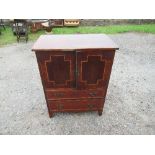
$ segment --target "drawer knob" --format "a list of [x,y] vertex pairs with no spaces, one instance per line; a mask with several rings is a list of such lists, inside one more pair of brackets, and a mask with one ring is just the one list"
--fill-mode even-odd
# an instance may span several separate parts
[[88,104],[88,109],[91,110],[96,107],[95,106],[94,104],[93,104]]
[[58,103],[57,108],[59,110],[60,110],[64,109],[64,105],[60,103]]
[[91,92],[88,94],[92,97],[96,96],[97,95],[96,92]]
[[64,93],[55,93],[55,96],[58,97],[63,97],[64,95]]
[[80,102],[82,100],[74,100],[74,102]]

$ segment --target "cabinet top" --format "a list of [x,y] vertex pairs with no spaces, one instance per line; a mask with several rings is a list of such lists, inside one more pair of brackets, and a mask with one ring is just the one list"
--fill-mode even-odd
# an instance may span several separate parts
[[60,50],[72,50],[89,49],[115,49],[115,50],[119,49],[118,47],[107,35],[103,34],[75,34],[69,35],[71,34],[68,34],[64,35],[41,35],[35,43],[32,48],[32,51],[43,51]]

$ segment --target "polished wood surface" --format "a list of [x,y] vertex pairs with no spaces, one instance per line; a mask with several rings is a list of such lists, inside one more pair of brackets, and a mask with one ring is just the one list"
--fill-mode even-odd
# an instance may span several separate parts
[[[54,112],[67,112],[98,111],[98,115],[102,115],[103,108],[106,96],[109,81],[113,62],[116,48],[118,49],[117,45],[109,39],[106,40],[106,35],[63,35],[58,35],[58,38],[55,34],[53,37],[49,36],[45,36],[40,38],[34,45],[32,50],[34,50],[36,55],[40,73],[41,78],[44,90],[45,96],[50,117],[52,117]],[[101,42],[97,44],[97,38],[105,40],[105,42],[101,47]],[[92,43],[89,47],[88,45],[88,39]],[[72,50],[68,50],[70,44]],[[86,45],[81,41],[85,41]],[[81,37],[84,40],[80,40]]]
[[69,35],[41,35],[34,45],[32,49],[34,51],[43,51],[60,50],[71,50],[88,49],[118,49],[118,47],[107,35],[101,34],[77,34],[72,35],[68,34]]

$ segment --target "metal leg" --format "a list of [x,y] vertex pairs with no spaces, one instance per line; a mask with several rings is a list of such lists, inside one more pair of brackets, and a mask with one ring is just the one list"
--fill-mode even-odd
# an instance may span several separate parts
[[3,25],[4,30],[6,30],[5,26]]

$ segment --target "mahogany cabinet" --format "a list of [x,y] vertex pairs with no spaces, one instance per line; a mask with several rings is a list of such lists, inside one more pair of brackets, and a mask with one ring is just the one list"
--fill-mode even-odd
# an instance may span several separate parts
[[102,115],[103,108],[104,104],[109,81],[113,62],[115,53],[118,47],[109,37],[103,34],[79,34],[75,35],[43,35],[37,40],[32,49],[35,52],[38,64],[43,87],[50,118],[54,112],[70,112],[93,111],[98,111],[98,115]]

